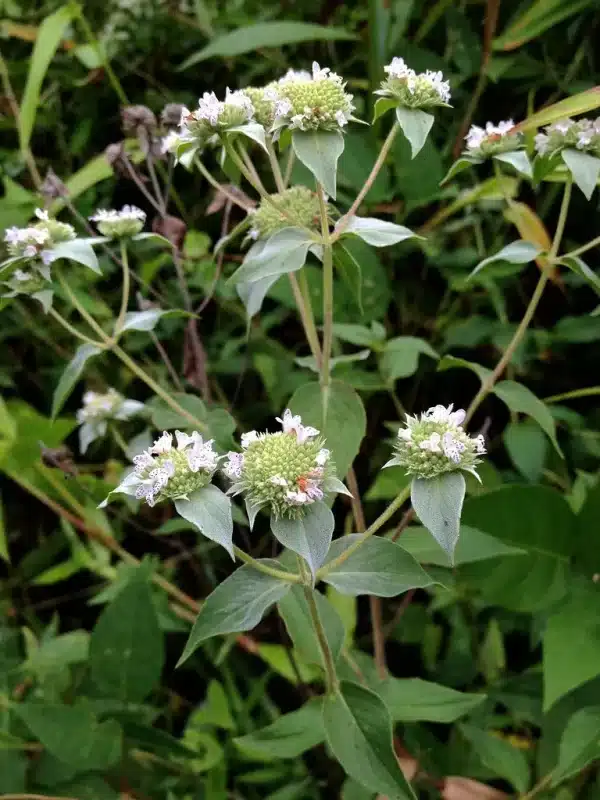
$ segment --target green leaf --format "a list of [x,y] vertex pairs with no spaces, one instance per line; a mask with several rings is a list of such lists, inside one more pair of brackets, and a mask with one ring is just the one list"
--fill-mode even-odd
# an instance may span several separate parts
[[92,770],[104,770],[117,763],[121,759],[122,739],[121,729],[115,720],[111,720],[100,723],[92,712],[82,704],[78,705],[65,705],[28,702],[14,705],[14,711],[49,753],[78,772]]
[[571,270],[583,278],[594,290],[600,296],[600,278],[582,259],[577,256],[569,256],[567,255],[560,258],[558,262]]
[[591,155],[574,149],[565,149],[561,154],[564,162],[568,168],[572,176],[574,181],[581,190],[587,200],[590,200],[594,190],[597,184],[600,173],[600,158]]
[[413,478],[411,486],[411,499],[416,514],[447,554],[451,564],[454,564],[454,552],[459,537],[461,512],[465,493],[465,479],[461,472],[456,471],[443,474],[437,478],[429,479]]
[[548,451],[548,440],[537,424],[529,420],[512,422],[506,427],[503,433],[504,444],[513,463],[519,471],[523,475],[532,483],[539,481],[542,475]]
[[34,127],[36,114],[40,103],[40,96],[42,84],[49,66],[62,39],[64,30],[75,14],[75,7],[67,3],[44,19],[38,29],[34,47],[31,57],[29,70],[20,108],[19,119],[19,137],[21,149],[25,151],[28,147]]
[[[382,597],[392,597],[414,588],[421,588],[432,584],[433,580],[422,568],[414,558],[399,545],[387,539],[375,536],[368,539],[340,565],[323,575],[323,580],[333,586],[341,593],[351,595],[370,594]],[[328,561],[333,560],[362,538],[360,534],[350,534],[335,540],[331,546]]]
[[139,567],[135,576],[103,611],[93,630],[90,642],[90,665],[92,677],[99,689],[111,697],[116,697],[123,701],[136,702],[145,699],[159,681],[164,661],[163,635],[159,624],[146,574]]
[[[236,730],[236,724],[232,716],[227,695],[222,685],[216,680],[212,680],[208,686],[204,703],[193,712],[193,725],[208,725],[221,728],[225,730]],[[179,745],[178,739],[174,741]]]
[[401,106],[397,106],[396,111],[396,116],[401,129],[411,145],[412,157],[414,159],[424,146],[434,121],[434,116],[419,109],[411,109]]
[[327,555],[332,538],[335,522],[331,509],[323,501],[316,501],[308,506],[302,518],[298,519],[278,518],[271,518],[271,529],[274,535],[284,546],[301,556],[307,563],[314,578],[318,568],[322,565]]
[[153,330],[160,319],[166,316],[171,316],[186,315],[186,312],[175,309],[171,310],[153,309],[146,309],[148,310],[137,312],[127,312],[120,332],[134,330],[147,332]]
[[63,407],[80,377],[88,360],[102,352],[102,348],[86,343],[78,347],[73,358],[66,367],[53,394],[51,418],[56,417]]
[[349,234],[354,234],[370,245],[377,247],[390,246],[416,236],[414,232],[403,226],[388,221],[380,220],[376,218],[353,216],[345,227],[342,236]]
[[310,246],[316,243],[308,232],[302,229],[293,227],[286,227],[276,232],[260,247],[253,247],[231,279],[237,283],[252,283],[283,274],[295,272],[304,266]]
[[508,407],[512,412],[528,414],[538,424],[547,435],[558,453],[562,457],[562,452],[556,438],[556,429],[554,419],[546,405],[525,386],[514,381],[506,380],[496,384],[493,391]]
[[188,498],[178,498],[173,502],[179,515],[194,525],[204,536],[224,547],[233,560],[234,559],[233,544],[233,527],[231,499],[212,483],[190,494]]
[[380,363],[380,369],[389,384],[399,379],[411,376],[418,370],[419,355],[425,355],[438,360],[440,355],[423,339],[410,336],[401,336],[388,340],[385,344]]
[[52,261],[61,259],[65,259],[79,263],[87,267],[97,274],[101,274],[101,272],[96,255],[91,244],[83,239],[73,239],[75,240],[62,242],[57,244],[48,251],[52,254]]
[[463,693],[442,685],[416,678],[410,679],[387,678],[381,689],[381,693],[394,721],[409,722],[427,721],[431,722],[450,723],[463,716],[467,715],[486,700],[486,695]]
[[518,240],[504,247],[496,254],[481,261],[470,274],[468,278],[471,278],[482,270],[486,265],[500,261],[505,261],[514,264],[523,264],[531,262],[542,252],[542,248],[527,241]]
[[496,154],[494,158],[498,161],[511,165],[520,173],[531,179],[533,178],[533,169],[526,152],[523,150],[519,150]]
[[461,156],[453,163],[443,179],[442,180],[440,185],[443,185],[462,172],[472,166],[481,164],[484,161],[470,156]]
[[289,402],[289,406],[293,413],[301,415],[304,423],[318,428],[327,440],[327,446],[332,452],[338,475],[344,477],[347,473],[359,449],[366,430],[366,414],[360,397],[351,387],[339,381],[333,380],[330,386],[326,414],[323,419],[321,396],[321,389],[318,383],[314,382],[303,385],[296,390]]
[[344,149],[344,135],[339,131],[302,131],[297,129],[292,132],[292,145],[296,156],[311,172],[317,181],[322,185],[324,190],[332,199],[336,199],[336,188],[337,162]]
[[[572,581],[569,593],[555,612],[549,616],[543,638],[544,710],[547,711],[559,699],[572,690],[600,674],[600,629],[598,622],[600,607],[597,588],[592,584],[581,579]],[[553,520],[550,524],[557,525],[559,521]]]
[[323,703],[323,718],[327,741],[333,753],[348,775],[371,791],[383,794],[391,800],[409,800],[415,797],[401,770],[393,748],[391,718],[388,710],[378,695],[366,688],[350,682],[342,682],[339,690],[326,697]]
[[237,283],[236,290],[246,310],[247,314],[250,319],[256,315],[260,310],[265,297],[270,289],[280,277],[280,275],[276,275],[260,279],[256,281]]
[[[206,599],[194,624],[178,666],[188,659],[203,641],[217,635],[250,630],[258,624],[269,607],[280,600],[290,590],[291,584],[260,572],[250,565],[245,565],[237,570],[217,587]],[[278,562],[262,558],[261,563],[277,568],[281,567]]]
[[296,21],[268,21],[257,24],[244,26],[212,39],[208,45],[184,61],[178,69],[182,71],[199,62],[216,56],[225,57],[231,57],[265,48],[280,47],[284,45],[307,41],[322,41],[351,40],[356,38],[353,34],[342,28],[330,26],[324,26]]
[[523,752],[504,740],[472,725],[464,723],[459,726],[462,734],[469,743],[483,764],[495,774],[509,781],[520,793],[524,793],[528,788],[530,776],[527,760]]
[[5,562],[10,563],[10,557],[7,540],[6,529],[4,521],[4,517],[3,504],[0,497],[0,556]]
[[592,761],[600,757],[600,706],[579,709],[569,719],[561,737],[558,764],[552,772],[552,786],[556,787],[559,783],[579,773]]
[[228,137],[233,134],[240,134],[259,144],[266,153],[267,151],[264,127],[257,123],[246,123],[248,124],[233,127],[228,129],[225,134]]
[[469,369],[474,372],[482,383],[492,374],[491,370],[476,363],[468,361],[462,358],[458,358],[450,355],[444,355],[438,363],[437,371],[444,371],[450,369],[463,367]]
[[397,106],[397,102],[395,99],[387,97],[378,97],[375,103],[372,123],[374,123],[382,116],[390,110]]
[[[524,550],[509,545],[477,529],[461,524],[459,537],[455,552],[454,561],[454,566],[495,558],[499,556],[506,556],[524,554]],[[435,540],[428,535],[425,528],[413,526],[402,532],[402,547],[421,563],[444,567],[448,567],[448,559]]]
[[[321,651],[312,622],[308,604],[303,587],[296,585],[279,601],[278,608],[295,649],[305,663],[311,663],[324,667]],[[338,614],[326,597],[314,589],[314,594],[320,618],[325,631],[326,637],[335,660],[339,657],[344,641],[345,632],[343,624]]]
[[573,95],[532,114],[516,126],[517,130],[523,132],[541,127],[557,121],[566,117],[576,116],[598,108],[600,104],[600,87],[593,88]]
[[270,725],[233,740],[235,745],[241,750],[244,756],[261,761],[269,761],[273,759],[296,758],[319,744],[323,741],[325,736],[320,699],[316,699],[308,702],[298,710],[282,715]]

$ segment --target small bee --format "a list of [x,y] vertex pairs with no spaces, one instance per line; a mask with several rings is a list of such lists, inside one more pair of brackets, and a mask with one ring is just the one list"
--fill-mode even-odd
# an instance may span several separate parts
[[49,448],[41,441],[39,441],[41,452],[41,459],[45,466],[58,469],[65,473],[68,477],[77,475],[77,468],[73,459],[73,455],[70,449],[65,445],[55,448]]

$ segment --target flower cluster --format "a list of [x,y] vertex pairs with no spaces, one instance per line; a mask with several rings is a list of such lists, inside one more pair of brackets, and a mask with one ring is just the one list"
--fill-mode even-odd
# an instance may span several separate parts
[[270,195],[275,204],[262,200],[258,207],[250,212],[251,224],[249,235],[252,239],[258,239],[267,238],[282,228],[293,226],[298,226],[318,230],[318,221],[320,217],[319,201],[317,195],[307,187],[301,186],[295,186],[280,193]]
[[101,234],[110,238],[120,238],[133,236],[139,233],[143,228],[146,218],[146,213],[135,206],[129,205],[124,205],[121,210],[111,209],[98,209],[89,219],[96,224],[98,229]]
[[150,507],[166,499],[187,499],[191,493],[206,486],[210,481],[218,465],[219,457],[213,448],[213,440],[205,441],[197,431],[189,435],[180,431],[175,431],[176,447],[173,446],[173,434],[164,431],[149,449],[134,457],[134,473],[126,478],[121,487],[126,484],[128,491],[132,490],[136,498],[144,499]]
[[36,266],[48,281],[50,273],[43,266],[47,267],[54,259],[52,248],[59,243],[76,239],[76,233],[72,226],[54,219],[50,217],[48,211],[37,209],[35,214],[39,222],[24,228],[11,227],[6,230],[4,238],[10,256],[25,259],[36,259]]
[[571,148],[586,152],[600,158],[600,116],[594,120],[585,118],[577,121],[567,118],[546,127],[543,132],[538,133],[535,138],[535,147],[538,153],[543,156],[553,156],[565,149]]
[[431,479],[450,471],[463,470],[469,472],[477,477],[476,468],[479,462],[479,456],[486,452],[483,436],[470,437],[461,426],[466,416],[463,410],[452,411],[453,406],[446,407],[438,405],[422,413],[420,417],[407,415],[405,427],[400,428],[395,448],[395,455],[385,466],[397,465],[405,467],[407,473],[420,478]]
[[414,69],[409,68],[402,58],[394,57],[391,63],[383,68],[388,77],[381,83],[381,88],[376,94],[393,98],[402,106],[413,109],[425,109],[448,104],[451,96],[449,82],[444,80],[442,73],[428,70],[423,73],[416,73]]
[[275,81],[263,87],[247,87],[242,91],[249,99],[254,109],[254,120],[261,125],[267,130],[271,128],[275,120],[275,114],[276,104],[279,98],[278,88],[279,82]]
[[312,75],[308,73],[289,71],[278,83],[275,90],[278,96],[274,111],[275,117],[273,129],[276,134],[284,127],[305,131],[310,130],[323,130],[330,131],[339,130],[345,126],[351,118],[355,107],[352,102],[353,96],[345,92],[345,83],[340,76],[314,62],[312,66]]
[[233,494],[244,493],[248,507],[255,510],[266,505],[274,518],[302,518],[306,506],[322,499],[327,492],[345,491],[343,485],[336,479],[333,465],[330,460],[330,451],[324,448],[324,440],[317,429],[302,424],[301,417],[286,409],[282,418],[276,418],[282,425],[282,431],[274,433],[260,433],[252,431],[243,435],[241,442],[243,452],[230,452],[222,471],[233,482],[228,493]]
[[77,411],[77,419],[80,425],[79,433],[80,451],[85,453],[90,444],[97,439],[103,437],[106,433],[109,421],[123,421],[129,419],[143,410],[144,404],[138,401],[126,399],[111,387],[106,393],[100,393],[89,391],[83,395],[83,407]]
[[513,131],[514,125],[513,120],[500,121],[497,125],[487,121],[485,128],[476,125],[471,126],[465,138],[467,155],[479,158],[483,158],[510,151],[516,150],[522,145],[522,133]]

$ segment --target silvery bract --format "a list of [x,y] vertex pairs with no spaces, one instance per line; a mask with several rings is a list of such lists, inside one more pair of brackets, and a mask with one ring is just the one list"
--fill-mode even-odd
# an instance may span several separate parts
[[117,391],[112,388],[105,393],[98,393],[91,391],[86,392],[83,397],[83,407],[77,411],[77,419],[80,424],[79,434],[80,450],[85,453],[90,444],[97,439],[102,438],[106,433],[109,421],[122,421],[127,420],[144,410],[144,404],[138,401],[123,398]]

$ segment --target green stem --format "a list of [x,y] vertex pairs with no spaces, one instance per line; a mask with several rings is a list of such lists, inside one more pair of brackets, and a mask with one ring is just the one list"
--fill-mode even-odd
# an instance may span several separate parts
[[126,457],[130,460],[129,450],[127,444],[118,430],[114,425],[110,425],[110,431],[116,443]]
[[599,245],[600,245],[600,235],[586,244],[569,252],[564,254],[563,258],[571,257],[575,257]]
[[302,579],[300,575],[270,567],[260,561],[255,559],[238,547],[234,545],[234,553],[243,562],[251,566],[258,571],[270,576],[289,583],[300,583]]
[[284,188],[286,188],[290,182],[294,163],[295,159],[295,154],[293,148],[289,146],[289,153],[284,176]]
[[465,420],[465,425],[471,420],[475,412],[483,401],[492,390],[496,382],[510,362],[515,351],[519,345],[531,322],[550,276],[560,246],[568,212],[572,186],[572,180],[570,177],[565,184],[564,193],[555,234],[550,252],[542,268],[539,279],[524,315],[520,323],[504,353],[494,370],[483,383],[468,409]]
[[551,771],[539,781],[529,792],[519,795],[519,800],[531,800],[538,794],[547,787],[550,782],[551,782],[553,773]]
[[127,248],[125,239],[121,239],[120,244],[120,249],[123,281],[122,288],[122,296],[120,309],[114,329],[115,338],[120,332],[124,323],[129,300],[130,286],[130,273],[128,261]]
[[111,84],[120,101],[123,105],[127,105],[129,101],[110,63],[103,46],[95,36],[84,14],[81,6],[74,4],[77,11],[77,16],[90,45],[94,49]]
[[64,328],[75,337],[87,343],[95,346],[102,347],[101,343],[97,342],[79,331],[66,320],[61,314],[51,307],[49,310],[50,315]]
[[298,557],[298,562],[303,584],[304,593],[306,598],[312,623],[322,655],[326,676],[326,684],[328,695],[339,690],[339,682],[336,671],[334,658],[328,642],[325,630],[319,614],[318,608],[315,597],[315,591],[312,585],[312,579],[302,558]]
[[329,223],[323,187],[318,183],[317,188],[320,209],[323,250],[323,334],[322,359],[320,373],[320,380],[322,397],[323,417],[325,418],[327,408],[331,369],[330,365],[333,337],[333,258],[331,238],[329,228]]
[[563,393],[543,398],[543,403],[553,403],[560,402],[564,400],[576,399],[584,397],[595,396],[600,395],[600,386],[596,386],[592,387],[589,387],[578,389]]
[[87,311],[81,303],[61,273],[58,273],[59,282],[65,293],[73,305],[77,310],[81,316],[88,324],[100,337],[104,343],[111,341],[102,328]]
[[332,570],[344,563],[347,559],[363,545],[365,541],[380,529],[401,507],[410,496],[411,487],[409,483],[377,519],[370,525],[362,536],[335,559],[329,562],[317,572],[316,576],[317,580],[321,579]]
[[271,140],[267,138],[267,151],[271,167],[278,192],[283,192],[285,189],[285,183],[273,144]]
[[297,281],[301,297],[301,301],[306,317],[306,324],[305,326],[306,336],[316,361],[317,368],[320,369],[322,356],[310,294],[308,283],[306,276],[305,270],[301,269],[298,273]]
[[244,202],[238,197],[229,191],[215,179],[200,159],[197,156],[194,162],[203,176],[215,190],[224,195],[231,202],[245,210],[246,212],[250,211],[252,207]]

